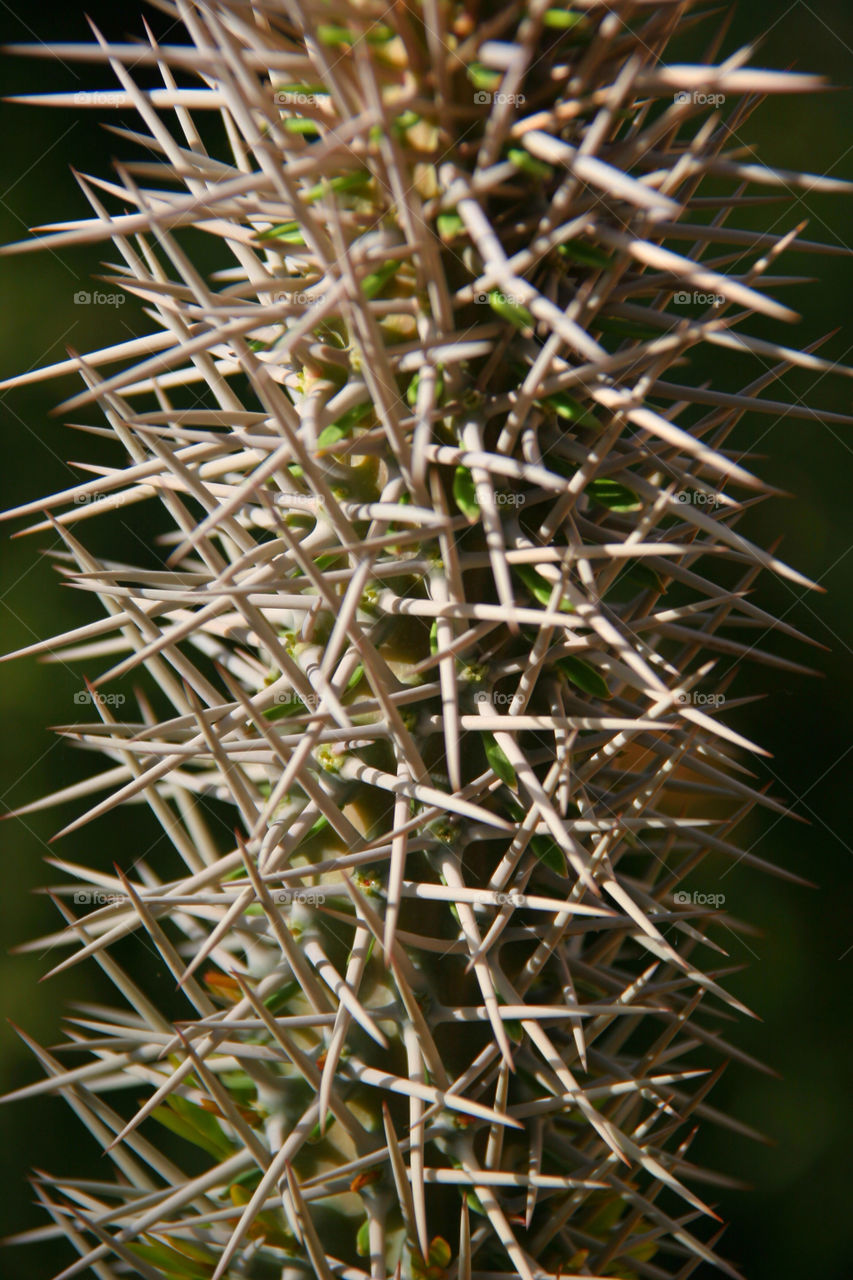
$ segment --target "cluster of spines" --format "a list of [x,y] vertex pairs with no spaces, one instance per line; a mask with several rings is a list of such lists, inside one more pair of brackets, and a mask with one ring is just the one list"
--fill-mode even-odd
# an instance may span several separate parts
[[[721,657],[803,669],[737,637],[794,632],[746,596],[761,568],[807,581],[734,529],[743,511],[767,491],[725,443],[746,411],[851,421],[761,395],[790,369],[853,371],[742,330],[750,315],[796,318],[763,290],[797,282],[774,265],[801,237],[730,228],[750,186],[843,191],[849,184],[745,164],[725,150],[763,94],[815,90],[816,77],[744,69],[741,58],[667,67],[661,60],[689,5],[505,6],[476,22],[467,6],[243,4],[175,5],[191,42],[48,50],[107,63],[121,85],[109,102],[139,111],[146,158],[117,167],[117,182],[77,175],[95,215],[17,248],[111,241],[121,258],[105,281],[142,300],[155,331],[8,383],[75,371],[87,386],[63,410],[97,405],[129,460],[11,514],[47,513],[69,581],[100,599],[107,617],[22,651],[108,667],[88,690],[102,720],[62,731],[109,761],[109,769],[25,809],[107,795],[65,828],[67,832],[127,802],[148,804],[184,869],[150,866],[140,849],[113,875],[56,863],[106,904],[75,919],[68,884],[54,893],[67,926],[47,941],[76,947],[55,971],[93,957],[128,1007],[81,1009],[63,1051],[84,1057],[74,1068],[33,1045],[48,1078],[19,1094],[61,1093],[116,1163],[116,1182],[41,1178],[36,1192],[80,1258],[63,1272],[215,1280],[227,1275],[480,1280],[501,1275],[683,1276],[716,1257],[693,1223],[715,1213],[686,1183],[719,1180],[688,1161],[696,1117],[748,1131],[704,1101],[715,1078],[693,1051],[745,1058],[722,1036],[712,1004],[744,1008],[695,957],[711,913],[672,896],[710,853],[766,866],[731,840],[754,804],[786,809],[747,781],[733,752],[755,748],[715,713],[735,671],[714,679],[715,698],[699,697]],[[75,535],[83,521],[157,497],[173,523],[162,568],[144,571],[91,556]],[[187,1017],[172,1025],[108,949],[132,932],[144,933],[180,985]],[[666,380],[698,343],[755,356],[762,373],[738,394]],[[189,1177],[157,1148],[151,1116],[209,1155],[209,1170]],[[229,266],[205,280],[181,236],[187,226],[217,237]],[[101,686],[145,670],[136,719],[116,715]],[[105,1095],[143,1084],[151,1093],[129,1120]],[[203,111],[222,121],[231,155],[209,154]],[[204,806],[208,798],[233,804],[240,830],[227,833]],[[688,315],[669,306],[682,288],[717,298]],[[706,176],[732,183],[730,196],[697,196]],[[163,84],[139,88],[134,69],[156,70]]]

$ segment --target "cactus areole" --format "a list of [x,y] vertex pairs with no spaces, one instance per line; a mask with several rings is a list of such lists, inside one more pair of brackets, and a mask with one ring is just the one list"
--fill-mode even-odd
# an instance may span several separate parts
[[[772,384],[791,367],[852,372],[786,345],[788,250],[821,250],[777,204],[764,234],[740,226],[756,194],[848,189],[850,184],[744,163],[737,133],[762,97],[819,90],[819,76],[750,69],[741,55],[723,59],[713,23],[699,65],[668,62],[668,44],[698,18],[687,3],[453,1],[163,0],[175,23],[168,40],[61,47],[103,67],[105,92],[39,96],[45,105],[112,106],[139,116],[110,178],[77,175],[92,217],[50,229],[15,250],[104,242],[107,288],[142,300],[138,336],[41,371],[77,377],[61,410],[112,435],[124,461],[12,513],[59,548],[61,568],[102,605],[88,625],[28,647],[79,664],[87,703],[65,733],[105,759],[90,781],[63,791],[74,829],[130,802],[148,807],[170,842],[123,849],[114,875],[75,865],[57,897],[62,964],[99,963],[116,988],[116,1007],[88,1008],[60,1054],[33,1047],[46,1077],[16,1095],[60,1094],[106,1151],[99,1181],[76,1182],[72,1159],[36,1186],[75,1275],[181,1280],[464,1280],[686,1277],[704,1261],[738,1275],[714,1250],[720,1223],[689,1149],[699,1123],[735,1124],[705,1102],[730,1047],[732,996],[705,933],[726,910],[714,888],[730,858],[779,871],[736,847],[735,828],[754,805],[783,806],[754,788],[742,762],[758,748],[727,724],[742,658],[796,668],[753,642],[777,626],[750,589],[763,570],[811,585],[737,527],[767,488],[728,439],[746,413],[781,411]],[[140,503],[161,508],[154,569],[101,559],[86,549],[87,519],[139,522]],[[178,1018],[118,963],[114,945],[136,932],[177,981]],[[693,349],[711,345],[717,378],[708,386]],[[734,382],[727,361],[754,357],[749,384]],[[126,674],[134,695],[107,697]]]

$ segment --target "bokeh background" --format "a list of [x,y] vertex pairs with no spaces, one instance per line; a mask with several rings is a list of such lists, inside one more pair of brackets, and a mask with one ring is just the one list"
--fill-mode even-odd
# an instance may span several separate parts
[[[853,1272],[851,1217],[850,981],[853,970],[850,812],[853,705],[849,616],[853,587],[853,437],[848,426],[747,414],[736,444],[762,454],[760,473],[792,497],[757,506],[740,527],[765,544],[781,536],[783,555],[824,587],[826,594],[806,593],[768,577],[755,598],[827,647],[820,651],[778,641],[780,652],[820,667],[820,678],[792,676],[759,666],[739,673],[735,692],[768,695],[737,712],[736,725],[774,754],[752,765],[760,781],[794,804],[804,823],[755,814],[738,831],[743,846],[817,883],[805,890],[739,866],[707,866],[693,888],[726,895],[726,909],[756,924],[755,935],[718,934],[738,969],[727,982],[762,1019],[733,1027],[734,1041],[779,1074],[759,1073],[733,1063],[717,1087],[713,1102],[769,1136],[768,1146],[718,1131],[703,1134],[693,1154],[751,1185],[749,1191],[707,1189],[729,1223],[724,1252],[754,1280],[846,1280]],[[46,1046],[56,1042],[67,1003],[93,1001],[105,994],[96,966],[82,966],[39,986],[39,979],[57,958],[46,949],[14,955],[12,949],[55,928],[59,917],[40,889],[63,878],[44,857],[111,862],[150,846],[157,834],[140,807],[112,816],[48,849],[49,837],[72,816],[67,806],[3,824],[0,903],[0,1082],[3,1092],[38,1078],[38,1068],[11,1022]],[[770,100],[752,117],[738,139],[782,167],[853,178],[850,84],[853,80],[853,12],[843,0],[763,0],[738,7],[722,52],[756,42],[756,64],[822,72],[840,90],[817,97]],[[0,259],[0,378],[64,358],[68,346],[84,351],[132,336],[146,324],[136,303],[98,307],[73,301],[111,254],[103,247]],[[88,216],[88,209],[69,168],[109,177],[111,161],[130,147],[103,127],[116,112],[52,110],[3,103],[0,112],[0,242],[22,239],[30,226]],[[0,796],[4,810],[37,799],[91,772],[93,765],[45,727],[77,719],[81,670],[24,659],[0,668]],[[0,504],[4,509],[76,482],[71,460],[118,462],[107,441],[69,429],[50,409],[77,388],[69,379],[0,394]],[[0,1235],[44,1223],[26,1179],[30,1167],[98,1176],[104,1158],[62,1101],[37,1099],[0,1110]],[[59,543],[50,531],[11,541],[4,525],[0,568],[0,651],[6,652],[96,616],[97,604],[60,583],[49,554]],[[853,364],[853,258],[792,255],[783,269],[815,275],[815,283],[784,291],[805,317],[798,333],[773,335],[803,345],[831,334],[820,353]],[[111,39],[143,34],[137,0],[42,0],[37,4],[0,0],[4,43],[87,40],[84,9]],[[807,238],[853,245],[853,200],[800,194],[793,204],[764,207],[736,223],[785,230],[808,218]],[[0,64],[4,94],[113,87],[109,74],[54,56],[41,61],[7,57]],[[790,374],[766,394],[845,414],[853,408],[850,380]],[[0,1274],[10,1280],[46,1280],[70,1259],[63,1247],[0,1250]],[[139,560],[141,523],[135,512],[133,532],[121,517],[95,521],[86,532],[95,549]],[[698,370],[737,391],[742,368]],[[699,52],[713,27],[684,39],[684,58]],[[147,10],[155,33],[165,38],[170,21],[159,11]],[[155,964],[142,949],[127,958],[136,967]]]

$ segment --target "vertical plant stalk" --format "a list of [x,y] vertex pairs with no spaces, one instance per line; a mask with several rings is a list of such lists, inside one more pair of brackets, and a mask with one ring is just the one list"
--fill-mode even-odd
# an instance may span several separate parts
[[[728,723],[742,660],[805,671],[763,647],[773,632],[804,638],[752,598],[761,570],[812,585],[738,529],[743,513],[771,492],[732,441],[747,412],[849,423],[851,418],[773,399],[788,370],[853,371],[750,330],[798,319],[775,294],[800,278],[782,271],[783,252],[834,254],[777,211],[763,234],[738,225],[763,190],[849,192],[851,183],[742,162],[739,132],[762,97],[820,90],[820,77],[747,68],[743,55],[719,59],[724,25],[697,66],[672,62],[671,40],[698,20],[689,3],[511,4],[168,1],[169,41],[18,49],[101,64],[119,86],[102,93],[31,95],[29,102],[136,110],[114,177],[77,176],[92,216],[45,229],[14,251],[108,243],[103,287],[141,300],[151,331],[4,384],[77,373],[84,386],[61,407],[116,441],[117,459],[62,492],[7,512],[57,540],[62,574],[101,603],[93,622],[19,651],[81,664],[90,716],[59,731],[105,761],[101,771],[48,799],[72,807],[63,835],[128,803],[148,807],[173,848],[148,859],[143,836],[111,874],[61,860],[60,929],[45,942],[70,949],[53,974],[93,959],[116,987],[118,1006],[79,1009],[60,1052],[32,1046],[45,1077],[11,1097],[64,1096],[115,1167],[92,1182],[67,1173],[37,1180],[37,1195],[76,1258],[60,1275],[341,1280],[491,1280],[495,1277],[687,1277],[703,1260],[738,1276],[714,1251],[719,1220],[705,1188],[726,1183],[690,1160],[698,1121],[746,1131],[705,1101],[723,1058],[746,1058],[728,1039],[728,1015],[749,1012],[725,987],[725,955],[706,933],[725,905],[693,876],[711,854],[798,879],[737,846],[737,829],[755,805],[785,813],[742,766],[745,753],[761,751]],[[144,570],[89,553],[82,539],[93,516],[134,526],[141,501],[161,511],[158,567]],[[137,933],[175,978],[183,1011],[174,1023],[115,957],[115,944]],[[754,358],[754,379],[734,392],[722,362],[729,352]],[[706,386],[692,366],[699,346],[712,347],[717,377]],[[213,239],[221,267],[202,271],[197,231]]]

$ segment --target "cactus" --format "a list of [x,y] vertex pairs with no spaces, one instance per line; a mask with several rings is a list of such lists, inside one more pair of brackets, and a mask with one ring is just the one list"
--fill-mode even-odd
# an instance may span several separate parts
[[[709,855],[782,871],[737,847],[733,832],[754,806],[785,807],[750,784],[742,753],[762,750],[726,723],[741,659],[804,670],[750,641],[773,630],[796,636],[748,595],[762,569],[808,587],[807,579],[736,530],[742,514],[769,492],[728,438],[746,412],[780,413],[771,387],[789,369],[853,371],[745,329],[798,318],[769,292],[798,281],[777,263],[790,248],[832,253],[793,226],[761,233],[734,225],[763,189],[849,192],[851,184],[743,162],[737,132],[764,95],[817,91],[820,77],[747,68],[744,54],[717,60],[725,25],[696,66],[665,62],[671,39],[699,19],[689,3],[522,3],[161,0],[183,39],[60,49],[103,64],[119,82],[106,101],[140,114],[113,180],[77,175],[93,215],[12,247],[18,251],[109,241],[106,287],[142,299],[152,332],[41,370],[38,377],[77,373],[85,386],[61,407],[113,437],[128,460],[10,513],[61,539],[60,569],[102,603],[103,617],[21,652],[62,655],[87,671],[89,716],[60,730],[107,766],[51,799],[76,806],[66,832],[131,802],[151,809],[172,848],[123,850],[113,875],[61,861],[66,880],[52,891],[63,922],[48,942],[71,949],[52,973],[91,959],[116,986],[117,1007],[85,1007],[60,1052],[31,1043],[45,1077],[12,1096],[61,1095],[106,1152],[103,1180],[82,1182],[66,1170],[34,1184],[58,1236],[76,1256],[61,1276],[361,1280],[497,1280],[501,1277],[688,1277],[703,1261],[739,1275],[716,1251],[720,1219],[696,1185],[725,1181],[689,1160],[698,1121],[745,1130],[705,1100],[733,1047],[724,1024],[745,1007],[727,990],[712,921],[742,929],[714,897],[680,889]],[[167,519],[145,569],[94,556],[79,539],[87,520],[159,502]],[[176,980],[177,1014],[118,963],[114,943],[140,934]],[[689,374],[696,346],[755,358],[755,377],[737,393]],[[59,106],[106,100],[81,93],[35,98]],[[110,699],[113,682],[133,674],[134,700]]]

